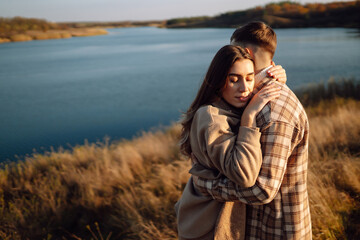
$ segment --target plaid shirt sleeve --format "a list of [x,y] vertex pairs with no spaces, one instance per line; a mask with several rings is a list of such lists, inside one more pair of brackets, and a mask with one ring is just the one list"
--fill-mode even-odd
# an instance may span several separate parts
[[261,129],[262,134],[261,141],[263,156],[263,163],[258,177],[255,184],[251,187],[247,188],[241,188],[224,176],[223,177],[213,180],[195,177],[194,182],[199,191],[205,194],[210,194],[215,199],[219,201],[240,201],[252,205],[267,204],[273,200],[280,188],[287,166],[287,161],[292,151],[294,144],[301,136],[300,130],[286,122],[270,122],[269,124]]

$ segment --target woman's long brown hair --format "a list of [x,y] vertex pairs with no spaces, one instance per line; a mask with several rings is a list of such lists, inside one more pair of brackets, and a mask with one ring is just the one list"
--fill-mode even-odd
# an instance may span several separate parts
[[183,154],[190,157],[192,151],[189,138],[192,121],[197,110],[202,106],[210,104],[222,97],[222,92],[225,87],[227,82],[227,78],[229,71],[232,66],[237,60],[246,59],[253,61],[248,53],[242,48],[238,46],[226,45],[219,50],[214,57],[209,67],[205,77],[201,86],[194,100],[184,115],[182,121],[181,119],[182,129],[180,139],[180,149]]

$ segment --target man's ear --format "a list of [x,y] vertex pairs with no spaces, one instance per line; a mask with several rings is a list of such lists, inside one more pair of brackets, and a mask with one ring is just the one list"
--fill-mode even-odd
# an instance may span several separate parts
[[246,47],[245,50],[247,53],[251,55],[251,50],[250,49]]

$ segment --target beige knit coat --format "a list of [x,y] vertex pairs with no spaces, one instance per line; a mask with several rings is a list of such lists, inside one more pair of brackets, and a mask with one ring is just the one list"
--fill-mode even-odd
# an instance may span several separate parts
[[[189,180],[180,199],[175,206],[177,216],[179,239],[196,239],[200,240],[217,239],[243,239],[245,230],[246,209],[244,204],[233,204],[233,202],[219,202],[208,196],[203,195],[193,186],[193,178],[198,176],[209,179],[215,179],[225,175],[240,186],[247,187],[254,185],[262,164],[262,156],[260,142],[260,133],[258,129],[240,126],[241,114],[239,110],[234,108],[222,100],[220,100],[212,104],[199,108],[195,115],[191,126],[190,135],[190,140],[193,158],[193,166],[189,171],[192,175]],[[237,219],[235,223],[231,216],[243,216]]]

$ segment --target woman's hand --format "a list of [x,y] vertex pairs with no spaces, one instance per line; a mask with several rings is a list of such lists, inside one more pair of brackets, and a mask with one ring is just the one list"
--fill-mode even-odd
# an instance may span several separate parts
[[280,92],[281,86],[278,85],[280,84],[274,83],[269,84],[271,85],[266,86],[259,91],[259,92],[255,94],[246,107],[243,113],[241,120],[241,126],[254,127],[256,127],[256,119],[255,119],[258,112],[270,101],[280,96]]
[[286,72],[285,69],[283,69],[281,65],[276,65],[274,64],[276,63],[272,62],[273,67],[270,68],[267,72],[269,76],[274,78],[279,82],[285,84],[287,80]]

